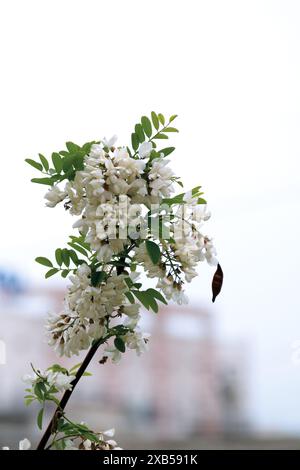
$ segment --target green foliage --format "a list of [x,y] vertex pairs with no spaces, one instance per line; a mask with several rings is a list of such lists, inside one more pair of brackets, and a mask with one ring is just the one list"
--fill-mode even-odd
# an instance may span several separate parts
[[[46,272],[45,278],[48,278],[60,272],[61,276],[64,278],[68,276],[70,272],[75,271],[78,266],[85,262],[90,264],[88,251],[90,251],[90,247],[88,243],[85,242],[83,236],[75,237],[77,236],[70,236],[71,242],[68,242],[68,245],[72,248],[57,248],[55,251],[55,260],[58,266],[54,266],[52,262],[48,258],[44,257],[37,257],[36,262],[51,269]],[[77,252],[84,256],[86,260],[79,258]],[[99,278],[99,283],[102,280]],[[97,277],[99,277],[99,273],[98,272]],[[92,268],[96,271],[95,267]],[[74,267],[70,265],[72,263]]]
[[158,118],[161,124],[164,125],[165,123],[165,116],[164,118],[163,114],[159,113],[158,116]]
[[137,150],[139,146],[139,140],[137,134],[133,133],[131,135],[131,139],[132,147],[134,151],[138,151]]
[[55,258],[58,265],[61,266],[63,261],[62,256],[62,250],[61,248],[57,248],[55,251]]
[[44,408],[42,408],[39,412],[37,418],[37,424],[40,430],[42,429],[43,417],[44,412]]
[[160,260],[161,254],[159,246],[154,242],[150,240],[146,240],[145,245],[146,243],[146,246],[147,252],[153,264],[158,264]]
[[45,257],[38,257],[34,260],[38,263],[45,266],[49,267],[53,267],[53,265],[51,261]]
[[119,336],[117,336],[114,341],[114,344],[116,348],[117,349],[122,353],[124,353],[126,350],[126,346],[124,340]]
[[53,167],[50,167],[49,161],[47,159],[43,154],[39,154],[40,163],[34,160],[29,158],[25,160],[31,166],[49,176],[48,177],[38,178],[33,178],[31,181],[35,183],[52,186],[54,183],[62,181],[66,179],[73,180],[76,174],[76,171],[84,169],[84,158],[89,152],[92,145],[96,141],[85,143],[82,147],[72,142],[66,142],[66,146],[67,150],[62,150],[59,152],[53,152],[51,156]]
[[45,277],[46,279],[56,274],[59,270],[60,269],[54,268],[53,268],[48,271],[47,272],[45,275]]
[[152,309],[156,314],[158,311],[158,307],[157,300],[161,301],[162,302],[167,305],[167,301],[166,300],[161,293],[154,289],[151,288],[144,291],[137,290],[132,288],[131,292],[147,310]]
[[[162,200],[162,204],[166,204],[170,206],[172,205],[179,204],[183,204],[184,202],[184,197],[186,193],[182,193],[170,198],[166,198]],[[200,192],[200,190],[201,186],[198,186],[192,189],[192,196],[197,199],[197,204],[206,204],[206,200],[200,197],[203,193],[204,192]]]
[[160,148],[159,153],[163,153],[165,157],[171,154],[175,149],[175,147],[166,147],[168,148],[161,149]]
[[159,124],[160,126],[159,120],[157,114],[153,111],[152,110],[151,115],[152,122],[156,130],[160,129],[159,128]]
[[44,178],[32,178],[31,181],[32,182],[45,185],[50,185],[51,187],[54,183],[54,180],[52,178],[48,178],[46,177]]
[[100,285],[107,277],[107,273],[103,272],[105,271],[100,271],[92,270],[91,277],[91,283],[93,287],[96,287]]
[[86,257],[88,257],[88,254],[86,250],[82,246],[77,244],[77,243],[72,242],[68,242],[68,245],[72,247],[73,249],[77,251],[81,254]]
[[145,136],[143,128],[144,127],[140,124],[136,124],[135,127],[135,134],[137,137],[140,143],[143,143],[145,140]]
[[131,304],[135,303],[135,301],[133,295],[132,296],[131,292],[125,292],[126,297],[127,297]]
[[63,168],[63,162],[62,158],[60,154],[56,152],[53,152],[52,155],[52,160],[54,168],[58,175],[59,174],[60,174]]
[[150,119],[146,116],[142,116],[141,121],[142,127],[144,131],[148,138],[150,138],[152,134],[152,127]]
[[29,158],[24,160],[26,161],[24,162],[26,162],[33,167],[38,170],[40,171],[44,170],[43,169],[42,163],[41,165],[40,163],[33,160]]
[[[154,110],[151,113],[151,119],[146,116],[142,116],[140,123],[137,123],[134,128],[134,131],[131,135],[131,143],[134,153],[133,157],[135,157],[138,151],[139,145],[145,141],[146,136],[150,142],[151,141],[154,148],[156,148],[155,140],[159,140],[168,139],[168,133],[179,132],[175,127],[169,125],[178,115],[172,115],[167,123],[165,117],[161,113],[157,114]],[[169,148],[157,151],[159,156],[161,152],[166,156],[170,154],[174,149],[173,147],[169,147]],[[157,132],[153,134],[153,129]]]
[[[49,370],[53,372],[61,372],[61,373],[69,375],[69,373],[67,369],[59,364],[56,363],[52,365],[46,370]],[[72,375],[71,373],[70,375]]]
[[152,296],[160,301],[166,305],[168,305],[167,301],[161,293],[155,289],[151,288],[147,289],[148,295],[152,295]]
[[[84,439],[88,439],[94,442],[98,442],[99,438],[96,433],[95,433],[86,426],[87,425],[75,423],[71,421],[65,417],[58,419],[57,427],[57,431],[63,434],[67,440],[70,436],[74,437],[76,436],[80,437]],[[62,441],[58,441],[57,444]],[[59,448],[57,447],[54,445],[55,448]],[[62,438],[59,439],[63,440]]]
[[40,154],[39,155],[40,160],[42,164],[42,165],[46,172],[49,170],[49,165],[48,161],[44,155]]

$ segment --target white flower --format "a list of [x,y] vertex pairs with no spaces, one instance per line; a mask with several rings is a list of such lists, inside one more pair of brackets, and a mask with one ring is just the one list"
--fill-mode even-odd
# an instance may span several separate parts
[[[31,448],[31,444],[29,440],[26,438],[20,441],[19,442],[19,450],[29,450]],[[11,449],[7,446],[5,446],[1,448],[3,449],[1,450],[9,450]]]
[[117,136],[115,135],[113,135],[110,139],[106,139],[106,137],[104,137],[102,141],[104,145],[105,146],[109,148],[111,148],[115,144],[117,140]]
[[125,341],[128,348],[133,349],[135,350],[138,356],[140,356],[143,352],[147,351],[147,344],[151,335],[148,333],[144,333],[138,329],[137,329],[133,332],[129,332],[125,337]]
[[105,431],[103,431],[103,435],[109,437],[114,437],[115,433],[115,429],[113,428],[110,429]]
[[48,191],[45,195],[44,198],[49,202],[46,202],[46,206],[49,207],[53,208],[54,207],[63,200],[64,200],[67,194],[67,192],[66,191],[62,191],[58,186],[57,184],[50,189]]
[[29,440],[26,438],[22,440],[19,443],[19,450],[29,450],[31,448],[31,444]]
[[139,146],[138,153],[140,158],[142,159],[148,157],[149,157],[150,154],[153,148],[153,144],[150,142],[144,142]]
[[107,356],[110,357],[113,363],[119,363],[121,359],[122,355],[122,354],[118,349],[113,346],[107,346],[104,351]]
[[60,391],[72,390],[72,387],[71,383],[75,378],[76,377],[72,375],[68,375],[61,372],[54,372],[50,370],[51,371],[47,371],[46,376],[47,380],[50,385],[52,385]]
[[124,313],[130,317],[137,317],[139,313],[140,307],[140,305],[136,303],[128,305],[125,305],[123,309]]
[[75,379],[75,376],[66,374],[62,372],[55,372],[51,370],[48,370],[44,372],[38,370],[38,375],[36,374],[33,376],[27,374],[23,376],[23,381],[33,386],[42,379],[46,381],[49,387],[54,386],[57,390],[62,391],[71,390],[72,388],[71,382]]
[[153,160],[153,164],[148,176],[150,182],[151,194],[154,198],[168,198],[174,190],[172,182],[172,178],[174,175],[173,171],[168,167],[169,160],[165,159],[164,157],[160,157]]
[[67,439],[64,441],[65,445],[65,449],[63,450],[79,450],[78,446],[77,448],[73,440],[69,439]]

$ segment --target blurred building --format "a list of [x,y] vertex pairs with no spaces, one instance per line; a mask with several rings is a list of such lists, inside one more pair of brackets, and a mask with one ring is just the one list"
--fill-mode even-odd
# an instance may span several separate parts
[[[158,315],[145,311],[143,315],[143,329],[151,333],[149,347],[150,351],[139,358],[131,351],[126,352],[120,365],[98,363],[104,353],[99,352],[90,369],[94,376],[84,378],[76,391],[69,406],[70,413],[78,420],[85,419],[95,430],[115,426],[119,436],[123,437],[128,447],[131,442],[175,441],[186,440],[193,436],[209,437],[224,434],[231,434],[248,429],[246,417],[246,379],[243,373],[244,367],[243,348],[238,345],[223,345],[216,341],[213,318],[210,312],[200,307],[172,305],[161,309]],[[0,338],[6,349],[6,365],[0,365],[1,386],[0,391],[0,444],[8,441],[7,431],[15,427],[11,424],[16,422],[15,430],[20,438],[20,429],[28,428],[31,433],[36,410],[25,408],[23,402],[24,385],[19,378],[30,371],[30,362],[34,362],[35,366],[42,368],[59,361],[67,365],[77,363],[82,359],[59,360],[45,342],[43,326],[46,312],[60,310],[64,290],[23,289],[18,283],[18,289],[10,289],[7,284],[1,288],[0,305],[1,327]]]

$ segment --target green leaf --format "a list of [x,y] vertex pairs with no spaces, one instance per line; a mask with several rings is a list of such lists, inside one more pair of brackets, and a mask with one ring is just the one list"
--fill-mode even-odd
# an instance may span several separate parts
[[42,425],[43,419],[44,408],[42,408],[39,412],[37,418],[37,423],[40,430],[42,429]]
[[154,242],[150,240],[146,240],[146,248],[150,258],[153,263],[154,264],[158,264],[160,260],[161,254],[159,246]]
[[66,278],[68,275],[70,271],[71,270],[66,270],[68,269],[64,270],[61,272],[61,276],[64,278]]
[[72,242],[68,242],[68,245],[72,247],[75,250],[82,254],[83,256],[88,257],[88,254],[86,250],[80,246],[75,243]]
[[163,129],[165,133],[166,132],[179,132],[178,129],[177,129],[173,127],[167,127]]
[[43,383],[39,382],[38,381],[34,387],[34,392],[37,398],[41,401],[45,400],[44,399],[44,395],[43,391],[44,387]]
[[58,265],[61,266],[63,261],[62,260],[62,252],[61,248],[57,248],[55,252],[55,258]]
[[159,310],[158,305],[154,297],[149,294],[148,291],[146,291],[143,293],[147,296],[148,300],[149,306],[156,314]]
[[203,198],[198,198],[197,203],[198,204],[207,204],[207,201]]
[[91,276],[91,283],[93,287],[95,287],[99,286],[102,281],[106,278],[106,273],[103,271],[92,271]]
[[80,152],[76,153],[78,154],[73,154],[73,165],[76,170],[81,171],[84,169],[84,154]]
[[68,249],[63,249],[62,252],[62,259],[64,264],[68,267],[69,267],[70,263],[70,258],[69,254]]
[[145,140],[145,136],[142,125],[140,124],[136,124],[135,129],[135,134],[136,134],[138,138],[140,143],[143,143]]
[[25,159],[25,163],[26,162],[33,167],[38,170],[41,171],[43,170],[43,166],[40,163],[28,158],[29,159]]
[[[181,193],[171,198],[167,198],[162,200],[162,204],[166,204],[170,205],[175,204],[180,204],[184,203],[184,197],[186,193]],[[193,188],[191,192],[192,192],[192,196],[196,198],[204,193],[200,192],[201,186],[196,186],[198,187]],[[203,203],[205,203],[200,201],[199,204]],[[206,204],[206,202],[204,199],[203,200]],[[200,199],[201,201],[201,198],[197,199],[199,200]]]
[[49,169],[49,165],[48,161],[44,155],[40,154],[39,153],[39,157],[43,166],[46,171],[50,170]]
[[132,147],[135,152],[137,150],[139,145],[139,141],[137,135],[134,133],[132,133],[131,136]]
[[78,146],[78,145],[74,143],[69,141],[70,142],[66,142],[66,146],[68,150],[70,153],[74,153],[78,151],[79,150],[81,150],[80,146]]
[[153,294],[150,293],[152,292],[144,291],[133,290],[131,291],[148,311],[150,307],[156,314],[158,311],[158,306]]
[[77,267],[79,263],[79,260],[77,254],[74,250],[68,250],[68,253],[70,258]]
[[149,288],[148,290],[147,288],[147,292],[160,301],[166,305],[168,305],[168,303],[164,297],[160,292],[155,289],[151,288]]
[[75,374],[73,373],[77,373],[76,372],[80,367],[82,364],[82,362],[75,364],[70,370],[70,374],[73,375]]
[[124,277],[124,280],[129,288],[133,286],[133,282],[131,278],[130,277],[126,277],[125,279]]
[[82,236],[78,237],[74,236],[70,236],[71,239],[73,243],[75,243],[81,246],[86,249],[86,250],[91,251],[90,249],[90,245],[86,242],[84,241],[84,237]]
[[152,122],[156,130],[160,129],[159,128],[159,120],[157,114],[153,111],[152,110],[151,115]]
[[135,303],[133,295],[132,296],[131,292],[125,292],[125,294],[131,304],[134,304]]
[[175,147],[168,147],[166,148],[165,148],[159,151],[159,153],[163,153],[165,157],[172,153],[175,149]]
[[25,398],[25,405],[28,406],[36,399],[34,398]]
[[158,134],[152,138],[156,139],[168,139],[168,136],[166,134],[160,133]]
[[57,172],[57,173],[61,173],[62,169],[62,159],[59,153],[53,152],[52,155],[52,160],[54,167]]
[[67,374],[68,372],[68,370],[60,365],[61,364],[54,363],[56,364],[54,364],[47,368],[47,370],[50,370],[54,372],[62,372],[63,374]]
[[49,270],[45,275],[45,277],[46,279],[52,276],[58,272],[60,270],[56,268],[53,268]]
[[152,134],[152,127],[151,122],[148,117],[144,116],[142,116],[141,121],[143,129],[148,138],[150,138]]
[[148,310],[149,310],[149,296],[148,296],[144,293],[146,292],[135,290],[130,291],[132,292],[143,306]]
[[63,170],[65,174],[69,172],[72,168],[73,163],[74,159],[75,158],[71,155],[68,155],[63,159],[62,164]]
[[53,181],[52,178],[34,178],[30,180],[32,181],[31,182],[45,185],[49,185],[51,186],[53,185]]
[[51,261],[45,257],[38,257],[34,260],[38,263],[45,266],[49,267],[53,267],[53,265]]
[[164,118],[163,114],[159,113],[158,116],[158,118],[162,125],[166,124],[165,123],[165,116]]
[[114,343],[114,344],[116,348],[117,349],[121,352],[124,353],[126,349],[126,347],[125,343],[122,338],[118,336],[118,337],[115,338]]
[[81,433],[85,438],[90,440],[91,441],[98,443],[99,441],[99,437],[94,434],[90,431],[81,431]]
[[171,116],[169,120],[170,123],[175,120],[175,119],[179,116],[175,114]]

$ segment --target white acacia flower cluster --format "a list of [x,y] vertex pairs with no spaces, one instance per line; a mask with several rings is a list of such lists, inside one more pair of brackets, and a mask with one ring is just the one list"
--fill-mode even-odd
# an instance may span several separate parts
[[[151,209],[170,199],[174,189],[173,184],[176,179],[164,155],[155,153],[154,158],[152,142],[142,142],[134,158],[130,156],[126,147],[114,148],[115,139],[97,144],[93,144],[89,153],[84,159],[84,168],[76,173],[73,180],[67,182],[64,189],[60,189],[58,184],[52,187],[45,196],[49,207],[53,207],[65,199],[65,207],[74,215],[81,215],[75,224],[95,254],[97,262],[102,263],[98,269],[109,274],[99,286],[93,286],[91,282],[91,269],[86,263],[79,266],[76,273],[70,277],[71,283],[66,296],[62,313],[50,315],[47,326],[50,344],[62,355],[70,356],[90,347],[93,341],[103,338],[108,334],[112,319],[126,316],[125,324],[133,329],[123,337],[126,346],[140,353],[144,350],[148,339],[138,330],[139,304],[130,304],[125,294],[128,289],[125,280],[126,275],[119,275],[111,268],[113,259],[129,247],[134,251],[132,260],[147,272],[148,277],[157,279],[156,286],[167,298],[181,304],[188,301],[183,289],[184,282],[189,282],[197,275],[196,268],[198,263],[205,260],[212,265],[217,263],[214,247],[210,238],[202,234],[201,226],[209,217],[205,204],[198,205],[198,193],[185,193],[181,204],[171,204],[172,216],[167,225],[169,236],[165,239],[160,239],[161,258],[159,263],[154,264],[149,255],[146,245],[134,237],[138,229],[145,238],[153,236],[145,220],[144,208]],[[121,358],[121,352],[111,344],[106,350],[107,356],[116,362]]]
[[[115,432],[114,428],[97,434],[98,441],[92,441],[89,439],[85,439],[79,436],[72,438],[71,437],[63,439],[64,450],[122,450],[122,448],[118,446],[117,442],[113,439]],[[26,437],[20,441],[18,446],[18,450],[31,450],[31,443]],[[3,447],[2,446],[2,450],[9,450],[11,449],[7,446]],[[51,448],[55,448],[54,446]]]
[[89,439],[80,438],[80,437],[65,439],[64,442],[65,446],[64,450],[122,450],[122,448],[118,446],[117,442],[113,438],[115,433],[115,429],[111,429],[98,434],[99,440],[96,442]]
[[169,161],[163,155],[151,160],[150,155],[153,148],[151,142],[143,142],[135,158],[130,157],[126,147],[116,148],[112,147],[108,148],[102,144],[93,144],[90,152],[85,158],[83,171],[77,171],[74,180],[67,182],[64,189],[59,188],[59,184],[54,185],[45,195],[47,207],[54,207],[65,199],[65,207],[74,215],[81,215],[81,218],[73,225],[86,235],[86,240],[97,253],[98,261],[109,261],[114,253],[119,253],[130,241],[127,235],[127,227],[139,225],[142,205],[150,208],[151,204],[158,203],[164,198],[168,198],[174,190],[173,183],[173,172],[168,165]]
[[173,207],[172,218],[167,228],[170,236],[170,240],[162,241],[162,251],[161,262],[158,264],[153,264],[148,254],[145,244],[141,244],[135,251],[135,261],[144,268],[149,278],[156,278],[157,282],[156,286],[165,296],[168,300],[172,300],[180,304],[188,303],[188,299],[184,292],[182,287],[185,282],[190,282],[197,274],[196,268],[199,262],[206,261],[213,266],[217,265],[216,251],[211,238],[202,234],[202,229],[203,223],[209,219],[210,214],[207,210],[207,206],[203,204],[197,206],[197,201],[198,197],[193,197],[191,193],[186,193],[183,199],[184,203]]
[[23,381],[33,387],[42,380],[44,385],[49,387],[49,388],[53,387],[59,391],[59,392],[63,392],[67,390],[71,390],[72,388],[71,382],[75,379],[75,376],[64,373],[60,371],[47,370],[43,372],[39,371],[33,375],[27,374],[23,376]]
[[[89,348],[94,340],[109,337],[109,328],[119,324],[131,329],[122,338],[127,346],[131,349],[135,349],[138,355],[145,350],[147,337],[143,338],[139,330],[134,330],[138,322],[140,305],[130,303],[125,295],[129,288],[124,279],[129,275],[112,273],[110,277],[98,287],[92,287],[91,282],[91,268],[83,263],[74,275],[69,277],[72,283],[69,287],[62,313],[49,315],[47,326],[49,342],[57,351],[60,355],[71,356]],[[109,346],[106,351],[108,357],[112,357],[114,363],[119,361],[121,354],[115,347]]]

